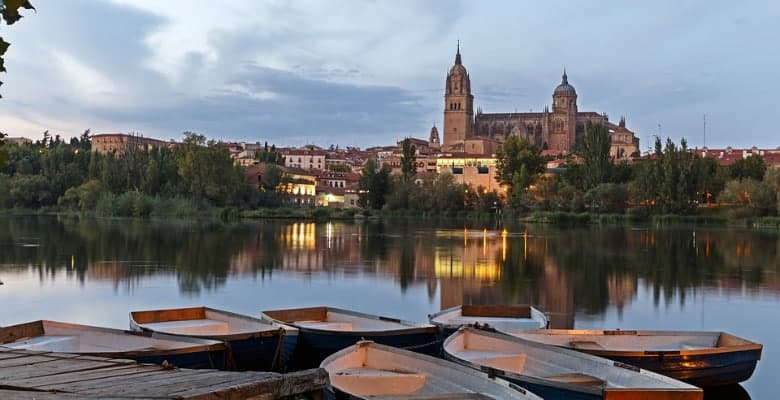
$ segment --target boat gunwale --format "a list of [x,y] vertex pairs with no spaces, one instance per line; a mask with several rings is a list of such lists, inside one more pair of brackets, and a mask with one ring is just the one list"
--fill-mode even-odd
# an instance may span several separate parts
[[[11,341],[0,342],[0,347],[11,348],[4,345],[35,337],[47,336],[46,331],[47,326],[71,329],[87,332],[92,331],[120,336],[131,335],[138,337],[189,344],[191,346],[170,349],[148,348],[133,350],[101,351],[56,351],[69,354],[87,354],[91,356],[103,356],[111,358],[116,358],[120,355],[143,357],[141,356],[157,356],[189,354],[203,352],[226,351],[227,347],[223,341],[191,337],[184,337],[154,332],[143,332],[96,326],[70,323],[50,320],[37,320],[30,322],[8,326],[0,327],[0,334],[10,330],[22,329],[26,326],[39,326],[42,333],[34,336],[23,336]],[[55,351],[42,350],[46,353]]]
[[464,374],[478,376],[511,390],[517,391],[521,397],[525,396],[530,400],[544,400],[529,390],[511,382],[501,379],[496,379],[497,375],[493,376],[483,371],[455,362],[441,358],[415,352],[392,346],[385,345],[368,340],[362,340],[356,343],[338,351],[325,358],[320,364],[319,367],[327,370],[326,364],[333,363],[334,361],[351,353],[357,348],[365,346],[374,348],[380,351],[384,351],[432,363],[438,367],[457,371]]
[[[468,327],[462,327],[443,342],[442,351],[445,357],[454,361],[482,371],[489,371],[488,374],[495,374],[500,377],[507,377],[507,379],[515,379],[519,381],[567,390],[598,395],[606,393],[608,386],[592,387],[558,381],[499,369],[482,365],[456,356],[448,351],[447,347],[459,334],[473,333],[490,337],[495,339],[512,341],[529,346],[538,346],[550,351],[567,353],[571,356],[586,359],[616,368],[623,368],[617,364],[623,364],[608,359],[566,348],[535,342],[498,332],[494,332]],[[629,366],[627,369],[670,385],[666,388],[631,388],[635,390],[651,389],[656,390],[662,390],[678,392],[699,392],[703,393],[702,389],[695,386],[661,374],[647,370]]]
[[[298,333],[298,329],[284,324],[275,323],[251,316],[213,308],[204,306],[178,308],[132,311],[129,314],[131,328],[136,328],[146,332],[153,332],[171,336],[201,338],[206,339],[212,338],[217,340],[228,341],[235,341],[278,336],[296,336]],[[158,313],[168,311],[179,312],[197,310],[209,311],[218,314],[222,314],[232,318],[250,320],[255,323],[260,323],[264,325],[269,325],[275,329],[237,333],[221,334],[206,334],[172,333],[146,327],[142,324],[136,321],[133,314],[148,313]],[[155,321],[158,322],[167,322],[176,320],[169,320],[167,321]]]
[[[449,323],[435,322],[434,319],[442,316],[448,313],[461,310],[464,304],[460,304],[428,315],[428,319],[431,324],[435,325],[447,330],[457,330],[463,326],[467,326],[468,324]],[[495,304],[496,307],[512,307],[523,306],[529,308],[529,317],[522,319],[534,320],[533,313],[535,311],[544,317],[545,326],[549,325],[550,319],[548,314],[529,304]],[[506,320],[521,319],[519,318],[513,318],[507,317]],[[478,315],[472,318],[479,318]],[[484,306],[491,306],[489,305],[481,305]]]
[[[759,351],[758,360],[760,360],[763,348],[762,344],[721,331],[663,331],[641,330],[585,330],[545,329],[527,330],[522,333],[527,334],[549,336],[558,335],[562,336],[573,335],[582,335],[605,336],[615,335],[636,336],[695,336],[700,335],[712,336],[716,333],[720,339],[724,334],[745,342],[747,344],[718,346],[700,349],[660,350],[639,350],[635,351],[627,350],[592,349],[580,349],[543,342],[535,341],[529,338],[516,336],[509,330],[496,328],[498,332],[520,339],[599,356],[646,357],[656,357],[660,355],[675,356],[673,355],[687,356],[725,354],[754,351]],[[619,333],[607,333],[609,332],[621,332]]]
[[[364,313],[356,311],[327,306],[317,306],[313,307],[306,307],[285,309],[269,310],[265,310],[260,312],[261,319],[278,324],[293,326],[301,332],[305,332],[337,336],[367,336],[372,337],[405,335],[410,334],[439,334],[439,328],[433,324],[412,322],[394,318]],[[275,318],[266,313],[280,313],[294,311],[307,311],[320,310],[324,309],[326,313],[330,311],[362,318],[378,321],[397,323],[408,327],[404,328],[381,330],[358,330],[350,331],[332,330],[303,326],[296,323],[300,321],[290,322]]]

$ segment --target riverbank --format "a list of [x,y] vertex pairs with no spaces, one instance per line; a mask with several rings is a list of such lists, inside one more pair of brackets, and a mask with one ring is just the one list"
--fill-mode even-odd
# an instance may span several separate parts
[[321,207],[307,208],[282,207],[246,210],[230,207],[208,207],[182,201],[172,201],[140,213],[134,212],[135,207],[119,207],[108,211],[100,208],[93,211],[78,211],[55,207],[35,209],[12,208],[0,210],[0,215],[55,215],[144,219],[214,219],[228,222],[269,219],[287,220],[338,221],[391,220],[464,221],[479,223],[510,223],[545,224],[560,226],[599,225],[633,225],[640,224],[654,226],[689,225],[733,227],[764,229],[780,229],[780,216],[747,217],[731,212],[722,212],[693,215],[664,214],[652,215],[634,213],[616,214],[607,214],[584,212],[580,213],[549,211],[534,211],[518,213],[508,211],[498,215],[494,212],[482,212],[466,211],[433,213],[414,210],[373,210],[325,208]]

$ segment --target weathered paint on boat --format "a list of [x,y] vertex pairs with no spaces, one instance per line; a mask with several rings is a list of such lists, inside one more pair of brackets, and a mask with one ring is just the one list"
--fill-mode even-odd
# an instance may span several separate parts
[[567,349],[533,342],[499,333],[489,332],[467,327],[458,331],[445,341],[443,350],[446,358],[502,378],[519,385],[548,400],[561,399],[660,399],[699,400],[703,398],[703,391],[696,387],[662,375],[617,362]]
[[337,352],[325,359],[320,366],[329,373],[331,384],[340,394],[344,394],[354,399],[370,399],[374,398],[389,399],[395,398],[402,399],[506,399],[541,400],[538,396],[520,387],[498,379],[492,379],[485,374],[457,364],[429,356],[367,341],[362,341]]
[[297,329],[267,322],[257,318],[206,307],[188,308],[130,312],[130,325],[133,330],[165,333],[171,335],[219,340],[225,342],[228,348],[228,368],[238,370],[258,370],[262,371],[281,370],[285,368],[297,345],[298,333]]
[[536,330],[530,331],[506,330],[502,332],[531,341],[568,348],[625,363],[649,370],[701,387],[709,387],[735,384],[749,379],[761,357],[762,345],[724,332],[641,331],[631,330]]
[[115,329],[43,320],[0,328],[0,346],[17,349],[68,353],[104,357],[130,359],[145,363],[162,364],[166,362],[171,365],[183,368],[208,369],[218,369],[226,367],[226,345],[220,341],[180,337],[167,335],[126,331]]
[[429,321],[440,328],[447,337],[463,326],[474,326],[478,325],[487,328],[497,329],[501,327],[507,329],[536,329],[549,327],[549,318],[543,312],[531,306],[525,305],[462,305],[449,308],[434,314],[429,315]]
[[441,345],[438,328],[432,325],[416,323],[330,307],[312,307],[295,309],[263,311],[260,317],[271,322],[295,326],[299,331],[298,345],[295,359],[301,364],[297,367],[312,367],[318,365],[324,358],[361,340],[369,340],[382,344],[429,354],[437,354]]

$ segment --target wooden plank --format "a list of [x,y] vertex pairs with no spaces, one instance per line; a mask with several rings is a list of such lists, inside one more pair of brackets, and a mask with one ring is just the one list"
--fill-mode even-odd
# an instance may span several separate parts
[[24,357],[2,360],[0,360],[0,373],[1,375],[3,370],[8,368],[27,365],[40,364],[49,362],[58,361],[58,359],[54,357],[42,356],[30,356],[28,357]]
[[[271,399],[324,390],[329,384],[328,373],[323,369],[312,369],[281,375],[277,375],[271,378],[263,379],[251,379],[241,382],[235,382],[194,390],[171,393],[172,395],[186,399],[194,400],[227,399],[231,400],[253,398],[263,399],[267,397]],[[260,378],[251,376],[248,378]]]
[[[183,384],[179,382],[174,382],[165,384],[164,382],[146,387],[139,391],[125,392],[129,395],[161,395],[179,397],[172,394],[179,391],[201,391],[207,393],[213,393],[217,390],[213,388],[230,387],[234,387],[243,383],[252,382],[256,382],[256,379],[245,379],[243,382],[240,377],[233,376],[234,374],[212,377],[208,379],[196,379]],[[270,378],[265,378],[264,381],[266,381]]]
[[509,318],[531,318],[531,311],[530,306],[525,305],[517,306],[485,305],[463,305],[461,308],[461,314],[465,317],[486,317]]
[[[116,384],[120,385],[124,384],[129,379],[124,376],[111,376],[104,379],[96,379],[88,381],[76,382],[60,384],[44,385],[38,386],[39,389],[56,390],[67,392],[78,392],[97,387],[103,387]],[[158,370],[154,370],[132,375],[135,379],[143,376],[147,377],[158,376],[162,372]]]
[[132,312],[131,314],[134,321],[138,324],[143,324],[166,321],[171,321],[194,320],[205,319],[205,309],[202,307],[192,307],[194,308],[174,309],[160,310],[140,311]]
[[43,386],[43,388],[56,389],[68,392],[82,392],[92,394],[105,394],[118,395],[122,393],[136,394],[143,388],[150,388],[156,385],[164,385],[170,383],[185,385],[191,384],[200,380],[208,379],[210,375],[201,370],[186,370],[182,371],[166,370],[160,370],[126,376],[121,376],[109,377],[105,379],[98,379],[54,386]]
[[148,379],[144,379],[136,382],[130,381],[124,382],[120,385],[115,385],[111,387],[106,387],[100,386],[82,392],[92,395],[99,395],[104,394],[118,396],[170,396],[170,392],[174,392],[179,390],[196,389],[201,387],[208,386],[236,379],[235,373],[218,373],[204,374],[203,371],[191,370],[186,373],[173,374],[167,377],[152,376]]
[[61,384],[91,380],[123,375],[131,375],[151,371],[145,367],[123,365],[105,368],[77,371],[72,371],[65,373],[53,375],[40,376],[14,380],[13,382],[14,386],[37,387],[41,385],[48,385]]
[[83,362],[74,362],[71,360],[56,360],[50,362],[19,366],[0,369],[0,382],[15,381],[21,379],[39,377],[64,373],[74,371],[91,370],[99,368],[104,368],[116,365],[108,362],[91,361]]
[[298,321],[325,321],[327,318],[327,309],[324,307],[312,307],[308,308],[283,310],[275,310],[263,311],[263,313],[272,318],[281,321],[291,323]]

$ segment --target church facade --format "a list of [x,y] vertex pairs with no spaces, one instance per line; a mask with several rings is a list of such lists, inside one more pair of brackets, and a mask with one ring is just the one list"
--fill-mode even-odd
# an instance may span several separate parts
[[605,113],[578,111],[576,90],[568,81],[568,77],[564,69],[561,83],[554,89],[552,107],[546,106],[542,112],[514,113],[483,113],[480,109],[474,110],[474,96],[472,95],[470,77],[463,64],[458,45],[454,64],[450,69],[446,78],[443,135],[443,147],[451,151],[467,151],[467,142],[481,139],[502,142],[509,136],[516,136],[524,138],[542,148],[558,154],[567,154],[572,152],[583,139],[587,122],[603,124],[608,128],[612,137],[611,155],[615,158],[626,158],[639,153],[639,141],[633,133],[625,127],[625,119],[622,117],[618,125],[611,123]]

